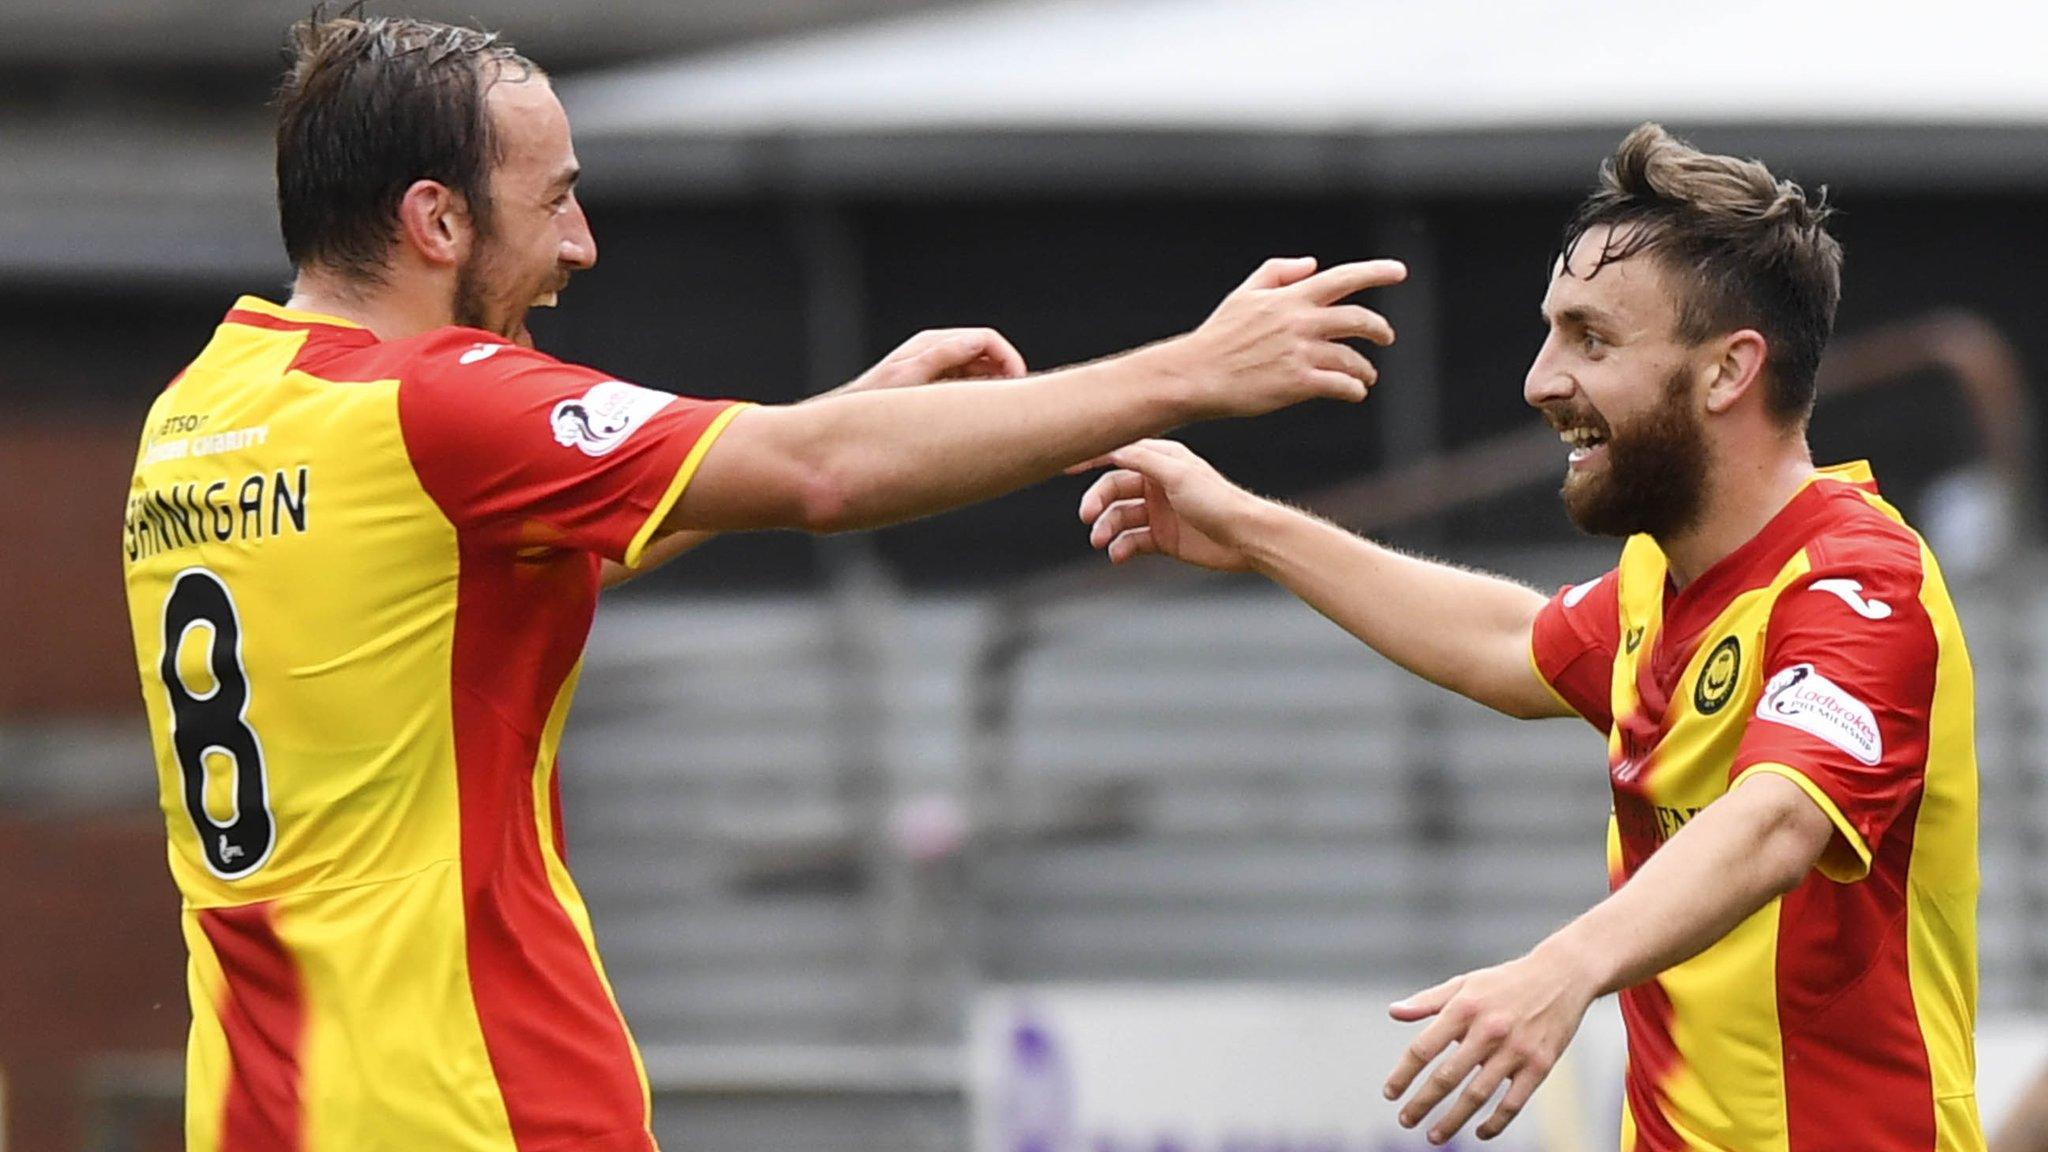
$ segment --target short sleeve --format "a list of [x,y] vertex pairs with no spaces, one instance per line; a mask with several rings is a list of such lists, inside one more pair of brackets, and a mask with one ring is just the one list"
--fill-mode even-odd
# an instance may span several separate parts
[[1612,729],[1612,677],[1620,630],[1619,616],[1618,571],[1611,571],[1597,579],[1562,589],[1540,610],[1532,629],[1531,660],[1537,675],[1572,710],[1605,734]]
[[1919,594],[1923,577],[1917,540],[1828,549],[1830,558],[1787,586],[1774,603],[1763,647],[1764,687],[1731,767],[1731,783],[1757,771],[1782,775],[1800,786],[1828,814],[1838,835],[1819,867],[1831,878],[1848,883],[1865,875],[1876,850],[1898,816],[1919,795],[1923,783],[1939,644]]
[[703,455],[741,406],[731,401],[694,400],[620,381],[593,369],[565,363],[541,352],[497,342],[478,330],[444,330],[425,339],[400,383],[399,416],[408,452],[423,485],[462,534],[508,548],[553,547],[593,553],[633,565],[687,485]]

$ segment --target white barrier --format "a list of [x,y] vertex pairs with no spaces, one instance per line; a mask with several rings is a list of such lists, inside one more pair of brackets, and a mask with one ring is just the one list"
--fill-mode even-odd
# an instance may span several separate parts
[[[1050,986],[991,989],[976,1001],[968,1041],[968,1090],[973,1152],[1415,1152],[1430,1148],[1421,1135],[1400,1128],[1379,1087],[1417,1028],[1390,1021],[1385,1005],[1412,990],[1262,986]],[[1499,1139],[1482,1146],[1467,1132],[1449,1147],[1510,1152],[1608,1152],[1617,1147],[1625,1044],[1612,998],[1597,1003],[1569,1052],[1517,1123]],[[2048,1018],[2004,1016],[1981,1021],[1978,1034],[1979,1104],[1989,1129],[2048,1064]]]
[[[1431,1148],[1420,1134],[1400,1128],[1379,1087],[1417,1028],[1390,1021],[1385,1006],[1409,991],[1250,986],[1045,987],[998,989],[983,996],[974,1010],[969,1039],[969,1093],[974,1152],[1406,1152]],[[1622,1057],[1619,1020],[1608,1003],[1591,1014],[1581,1038],[1508,1133],[1486,1146],[1507,1152],[1609,1152],[1617,1143]],[[1450,1147],[1478,1146],[1468,1132]]]

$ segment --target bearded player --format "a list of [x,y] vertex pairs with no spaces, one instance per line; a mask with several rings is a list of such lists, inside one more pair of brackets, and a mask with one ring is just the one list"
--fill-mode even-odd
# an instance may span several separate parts
[[1518,959],[1450,979],[1392,1006],[1396,1019],[1427,1022],[1384,1085],[1411,1128],[1449,1102],[1427,1134],[1442,1144],[1498,1096],[1477,1135],[1491,1138],[1513,1119],[1569,1043],[1594,998],[1618,991],[1629,1044],[1622,1148],[1642,1152],[1967,1152],[1983,1147],[1973,1096],[1977,826],[1971,671],[1961,632],[1933,555],[1883,498],[1865,464],[1815,469],[1805,442],[1816,373],[1839,295],[1840,248],[1825,228],[1825,209],[1754,162],[1702,153],[1645,124],[1625,140],[1568,226],[1541,310],[1550,332],[1527,375],[1524,394],[1569,445],[1563,503],[1583,531],[1626,539],[1617,569],[1549,598],[1504,580],[1401,555],[1232,485],[1181,445],[1156,440],[1123,448],[1081,504],[1095,544],[1117,561],[1154,551],[1208,568],[1262,572],[1408,670],[1517,718],[1579,715],[1607,736],[1614,811],[1608,846],[1612,895]]
[[297,280],[285,306],[245,296],[152,409],[137,460],[123,539],[130,610],[191,962],[186,1147],[265,1152],[642,1152],[653,1147],[645,1073],[597,960],[590,920],[565,867],[554,761],[601,580],[669,553],[704,531],[783,527],[830,531],[882,525],[1010,491],[1116,446],[1193,419],[1262,412],[1313,397],[1362,398],[1375,372],[1345,338],[1392,339],[1383,318],[1342,298],[1401,278],[1400,265],[1269,261],[1193,332],[1108,361],[1027,378],[889,388],[958,373],[1014,374],[1016,352],[986,329],[918,337],[842,394],[783,408],[681,398],[531,350],[523,317],[596,261],[566,118],[542,71],[485,33],[404,19],[312,19],[298,29],[296,60],[280,92],[277,166],[281,223]]

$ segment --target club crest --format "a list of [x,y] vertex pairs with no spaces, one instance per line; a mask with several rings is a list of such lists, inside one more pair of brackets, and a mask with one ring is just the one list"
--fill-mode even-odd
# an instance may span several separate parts
[[1703,715],[1712,715],[1720,711],[1734,695],[1741,671],[1741,648],[1737,637],[1729,636],[1720,641],[1711,651],[1696,682],[1693,701],[1697,712]]

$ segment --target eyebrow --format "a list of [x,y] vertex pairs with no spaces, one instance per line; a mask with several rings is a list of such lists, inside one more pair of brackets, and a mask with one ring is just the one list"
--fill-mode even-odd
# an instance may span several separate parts
[[580,178],[581,170],[580,165],[571,164],[555,177],[548,187],[552,189],[558,188],[565,189],[574,187]]
[[1554,317],[1540,304],[1538,313],[1547,325],[1568,324],[1580,327],[1596,327],[1612,329],[1617,325],[1615,319],[1604,312],[1586,305],[1576,305],[1563,309]]

